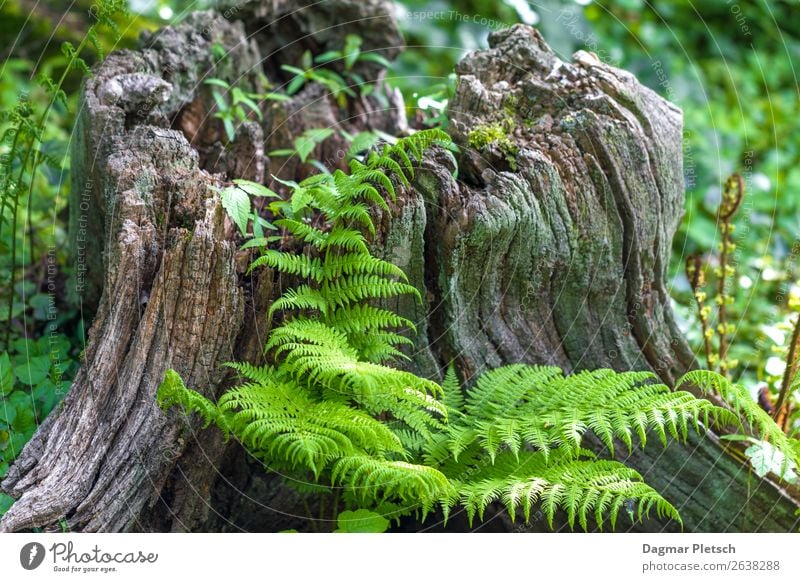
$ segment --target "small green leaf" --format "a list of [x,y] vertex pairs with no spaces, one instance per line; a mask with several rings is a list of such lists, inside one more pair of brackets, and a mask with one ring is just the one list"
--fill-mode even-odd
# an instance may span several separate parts
[[280,149],[274,150],[269,152],[268,156],[283,157],[289,157],[295,154],[295,150],[291,149]]
[[331,51],[327,51],[315,57],[314,61],[317,63],[325,63],[330,62],[334,60],[342,58],[342,51],[332,50]]
[[227,89],[231,88],[230,87],[230,85],[226,82],[220,79],[216,78],[210,78],[212,79],[207,79],[203,84],[217,86]]
[[298,186],[293,192],[290,200],[292,212],[296,214],[307,207],[308,203],[313,199],[308,189]]
[[245,235],[250,214],[250,200],[246,192],[238,187],[229,187],[220,191],[220,197],[223,207],[236,225],[237,225],[241,233]]
[[259,183],[241,179],[236,179],[232,182],[241,189],[251,196],[263,197],[282,198],[277,193]]
[[345,39],[345,45],[343,50],[345,62],[345,69],[350,70],[359,58],[361,45],[363,41],[358,35],[348,34]]
[[23,355],[16,357],[16,365],[15,372],[16,376],[21,382],[30,386],[36,385],[43,381],[49,374],[51,362],[49,356],[38,356],[27,358]]
[[8,510],[13,504],[15,499],[4,493],[0,493],[0,516],[7,512]]
[[0,356],[0,395],[4,396],[8,394],[13,390],[14,384],[14,375],[12,370],[10,358],[6,352],[3,352]]
[[386,532],[390,524],[388,520],[381,515],[365,509],[359,509],[355,511],[344,511],[339,514],[337,520],[337,533],[381,533]]
[[325,140],[333,134],[335,130],[328,128],[316,128],[307,130],[294,141],[297,154],[300,158],[304,163],[317,145]]
[[223,123],[226,133],[226,135],[229,141],[233,141],[235,138],[235,129],[232,120],[228,118],[224,118]]

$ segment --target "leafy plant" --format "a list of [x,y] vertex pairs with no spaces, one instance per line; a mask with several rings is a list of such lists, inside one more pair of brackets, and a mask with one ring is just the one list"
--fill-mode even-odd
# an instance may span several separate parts
[[338,528],[334,533],[382,533],[388,530],[390,523],[384,516],[365,509],[359,509],[355,511],[344,511],[338,514],[337,524]]
[[310,51],[306,51],[302,57],[300,67],[284,64],[281,69],[295,76],[286,84],[286,95],[295,95],[306,83],[315,82],[325,87],[336,100],[341,107],[346,106],[347,97],[356,97],[355,92],[349,87],[347,82],[339,73],[324,67],[315,66]]
[[269,152],[269,156],[286,157],[297,156],[304,164],[316,147],[330,137],[335,131],[330,128],[312,128],[305,131],[294,139],[294,149],[284,149],[274,150]]
[[770,470],[778,457],[783,465],[781,470],[774,473],[779,476],[792,474],[793,468],[800,464],[800,439],[790,437],[775,421],[752,397],[747,389],[740,385],[732,382],[722,375],[709,370],[698,370],[687,373],[678,381],[677,387],[687,384],[695,385],[706,394],[718,395],[748,426],[758,438],[754,439],[748,436],[736,435],[727,436],[728,440],[749,440],[753,445],[746,453],[758,475],[764,475],[764,464],[768,459]]
[[[345,38],[343,49],[328,51],[319,55],[314,58],[314,62],[319,63],[330,63],[341,61],[346,72],[354,76],[353,70],[356,64],[360,62],[372,62],[377,64],[384,68],[388,68],[390,65],[389,61],[377,53],[373,52],[362,52],[361,48],[364,40],[356,34],[348,34]],[[360,77],[354,77],[354,80],[364,82]]]
[[260,217],[252,207],[250,197],[260,197],[281,199],[278,194],[262,185],[251,181],[240,179],[235,179],[232,186],[219,190],[221,204],[243,235],[247,234],[247,225],[252,221],[254,237],[263,238],[263,228],[274,230],[277,229],[269,222]]
[[[315,82],[324,86],[337,101],[340,107],[345,107],[347,103],[347,98],[356,96],[352,86],[359,86],[360,95],[364,96],[374,91],[374,84],[369,83],[353,69],[359,62],[374,62],[386,68],[390,63],[382,56],[374,52],[361,52],[363,41],[358,35],[348,34],[345,38],[344,45],[341,50],[331,50],[314,57],[309,50],[303,53],[299,67],[283,64],[281,69],[294,75],[286,85],[286,94],[295,95],[306,83]],[[343,75],[328,67],[319,65],[341,64]]]
[[272,331],[265,349],[276,363],[258,367],[245,363],[228,364],[243,380],[214,403],[185,386],[177,372],[169,370],[157,394],[162,408],[179,405],[241,440],[251,453],[276,467],[342,491],[345,505],[361,510],[367,522],[376,524],[363,510],[396,516],[418,510],[421,517],[438,508],[447,518],[457,505],[465,507],[469,518],[482,517],[488,504],[502,501],[511,515],[530,519],[532,507],[539,503],[552,527],[557,510],[565,510],[569,524],[587,529],[591,518],[601,527],[606,517],[614,527],[620,509],[641,520],[654,510],[658,516],[680,520],[675,508],[642,480],[641,474],[617,461],[599,459],[582,444],[587,431],[597,435],[613,456],[615,440],[631,448],[636,437],[643,446],[652,430],[664,443],[668,437],[685,438],[689,428],[700,429],[699,423],[736,422],[735,414],[684,392],[672,392],[648,373],[602,370],[567,376],[553,367],[509,366],[484,374],[465,398],[451,369],[442,385],[385,364],[404,357],[401,348],[412,341],[398,331],[414,326],[409,320],[377,305],[386,297],[418,293],[398,267],[370,255],[367,236],[374,233],[370,205],[388,208],[384,195],[393,200],[396,182],[405,183],[413,176],[413,164],[431,144],[448,140],[441,130],[426,130],[372,152],[364,162],[352,160],[350,173],[318,174],[295,185],[283,216],[274,223],[295,241],[281,250],[268,247],[279,238],[250,241],[247,246],[263,249],[250,268],[268,266],[297,282],[270,306],[270,315],[283,314],[283,322]]
[[[731,344],[729,336],[737,330],[729,321],[728,307],[734,303],[735,294],[731,289],[731,279],[737,274],[731,263],[732,253],[737,250],[731,236],[734,231],[733,220],[744,199],[745,183],[740,175],[734,173],[725,183],[717,214],[721,240],[718,257],[703,258],[699,255],[692,255],[687,259],[685,272],[693,293],[702,334],[707,366],[709,370],[717,369],[724,378],[730,378],[730,372],[739,362],[728,357]],[[723,388],[727,394],[719,393],[723,398],[732,397],[736,407],[743,407],[745,397],[748,402],[744,411],[756,408],[762,412],[765,405],[782,432],[787,434],[791,429],[790,415],[793,407],[792,396],[796,389],[800,378],[797,372],[800,361],[800,317],[795,322],[785,360],[784,373],[775,405],[767,389],[764,393],[762,407],[745,391],[703,376],[706,386]],[[716,285],[713,302],[716,307],[716,323],[714,323],[714,311],[708,301],[707,263],[713,261],[718,263],[713,269]],[[714,337],[718,339],[715,347]]]
[[221,78],[206,79],[205,84],[211,86],[212,95],[216,104],[216,111],[213,116],[222,120],[228,141],[232,142],[235,138],[236,125],[245,122],[253,115],[260,121],[264,118],[257,102],[264,100],[280,101],[288,99],[288,96],[276,92],[258,93],[245,91],[238,87],[232,86]]
[[[52,410],[69,389],[71,376],[78,364],[70,355],[71,349],[70,342],[64,335],[46,335],[36,341],[19,338],[12,343],[11,352],[0,352],[0,481],[5,476],[10,466],[33,435],[39,424]],[[0,498],[0,516],[4,512]]]

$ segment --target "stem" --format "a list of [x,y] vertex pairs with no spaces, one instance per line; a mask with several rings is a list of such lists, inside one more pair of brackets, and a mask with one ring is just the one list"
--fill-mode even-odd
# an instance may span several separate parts
[[712,366],[712,358],[713,348],[710,335],[707,317],[703,316],[705,309],[705,301],[696,295],[695,298],[700,316],[702,336],[703,334],[704,348],[707,365],[707,369],[711,370]]
[[718,322],[719,342],[719,363],[720,373],[727,378],[729,377],[728,369],[726,360],[728,352],[729,346],[727,335],[727,286],[728,254],[730,243],[730,221],[726,219],[722,225],[722,248],[720,258],[720,275],[718,279],[718,292],[717,296],[719,299]]

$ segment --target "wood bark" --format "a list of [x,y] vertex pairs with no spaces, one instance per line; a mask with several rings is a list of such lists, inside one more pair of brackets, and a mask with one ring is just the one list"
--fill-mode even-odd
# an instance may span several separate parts
[[[363,36],[365,49],[394,54],[400,42],[388,2],[329,0],[322,10],[277,0],[243,3],[220,14],[198,12],[182,24],[144,38],[141,50],[111,55],[86,84],[74,151],[71,230],[77,277],[73,284],[87,314],[96,310],[82,367],[65,402],[44,422],[1,486],[18,500],[0,523],[0,531],[67,528],[84,531],[265,531],[327,528],[330,511],[315,505],[309,520],[301,498],[238,447],[173,411],[166,415],[155,406],[154,393],[167,367],[175,367],[191,385],[212,396],[224,390],[227,380],[219,365],[230,358],[257,361],[270,324],[264,314],[281,287],[270,271],[246,277],[247,254],[236,251],[237,234],[221,207],[215,188],[238,176],[273,184],[270,177],[301,178],[313,169],[294,160],[270,160],[264,152],[286,147],[305,129],[326,126],[351,132],[375,128],[397,135],[406,131],[401,95],[383,84],[383,71],[371,65],[361,72],[376,83],[382,96],[352,99],[344,111],[321,87],[311,84],[286,103],[265,102],[262,121],[242,124],[232,147],[225,147],[221,123],[213,117],[213,97],[203,81],[212,76],[260,92],[265,71],[274,83],[286,82],[279,70],[305,50],[337,50],[348,32]],[[417,345],[411,354],[413,370],[435,378],[452,361],[467,384],[483,370],[513,362],[548,363],[569,371],[586,368],[653,369],[668,383],[696,364],[672,317],[666,276],[671,240],[683,212],[682,112],[628,75],[581,51],[570,64],[559,60],[533,28],[516,26],[489,36],[490,48],[470,54],[458,65],[458,88],[450,106],[451,132],[461,151],[456,158],[441,149],[430,153],[388,214],[379,215],[375,251],[405,269],[426,300],[423,305],[401,299],[392,306],[418,323]],[[688,531],[788,531],[797,527],[797,501],[770,479],[758,479],[710,433],[679,443],[618,454],[679,508]],[[341,166],[346,142],[335,136],[313,154],[331,167]],[[632,528],[641,531],[676,530],[678,525],[653,520]],[[503,531],[517,530],[499,511],[485,528]],[[479,143],[474,137],[489,128],[501,128],[507,138]],[[222,44],[230,55],[219,61],[210,48]],[[468,527],[456,518],[449,530]],[[524,530],[544,529],[541,519]]]

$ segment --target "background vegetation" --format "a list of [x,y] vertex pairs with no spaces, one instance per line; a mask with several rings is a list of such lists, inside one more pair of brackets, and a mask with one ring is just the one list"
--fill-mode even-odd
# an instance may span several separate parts
[[[800,119],[797,115],[798,77],[793,65],[800,55],[800,22],[796,0],[742,3],[727,0],[650,2],[643,0],[544,0],[530,4],[524,0],[407,0],[398,3],[399,19],[409,47],[391,67],[391,82],[404,90],[410,114],[430,125],[446,123],[441,114],[453,81],[453,67],[464,52],[485,45],[488,33],[518,21],[536,25],[564,59],[577,49],[591,50],[605,61],[633,72],[639,79],[680,106],[685,114],[686,215],[674,244],[672,292],[684,330],[700,356],[703,343],[691,285],[683,271],[686,257],[700,253],[713,268],[720,241],[717,212],[726,178],[736,170],[743,176],[747,193],[735,221],[732,289],[735,299],[730,309],[733,379],[742,379],[753,395],[764,387],[776,394],[783,375],[792,314],[800,307],[800,238]],[[9,153],[11,137],[7,132],[22,116],[48,111],[38,140],[41,163],[32,180],[30,204],[24,195],[17,206],[4,208],[0,243],[0,479],[38,424],[68,390],[86,340],[80,312],[64,297],[64,282],[70,274],[64,255],[69,172],[68,151],[82,69],[70,65],[70,53],[61,49],[64,41],[78,47],[93,23],[89,0],[7,0],[2,3],[0,86],[0,154]],[[132,45],[140,32],[181,18],[188,11],[212,5],[212,1],[160,0],[128,0],[129,15],[113,15],[120,28],[98,27],[96,45],[81,55],[89,64],[111,48]],[[42,80],[63,78],[64,100],[58,100]],[[0,495],[0,514],[9,500]]]

